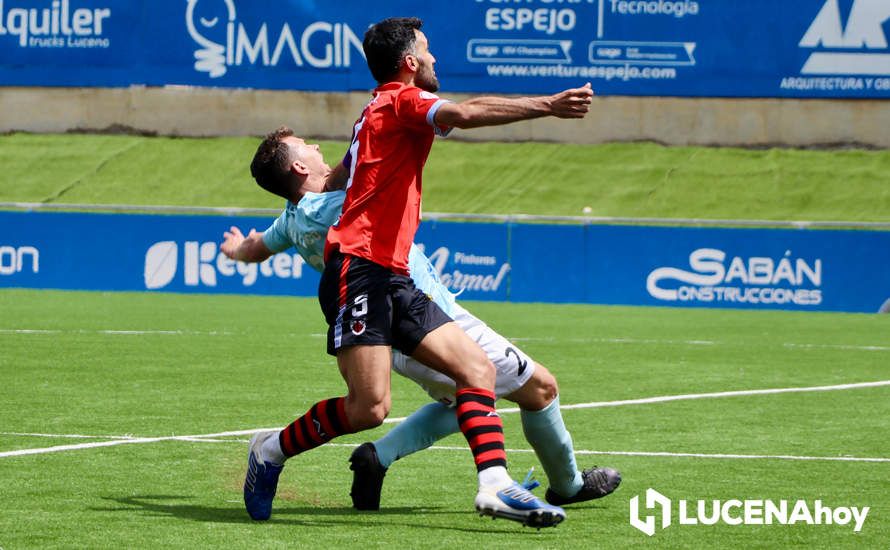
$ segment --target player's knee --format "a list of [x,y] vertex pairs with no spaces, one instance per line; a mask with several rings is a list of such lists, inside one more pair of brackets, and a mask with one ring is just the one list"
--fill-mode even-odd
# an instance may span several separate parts
[[391,407],[391,401],[388,397],[378,400],[356,404],[352,407],[347,406],[347,416],[351,426],[354,430],[359,431],[370,429],[380,426],[388,415]]
[[378,403],[370,408],[366,416],[368,425],[367,428],[372,428],[380,426],[388,415],[390,408],[388,403]]
[[520,391],[515,394],[515,400],[523,409],[535,411],[544,409],[551,404],[558,395],[559,391],[556,379],[547,369],[540,365],[536,364],[534,374]]
[[558,395],[559,391],[557,382],[554,376],[548,371],[539,365],[537,365],[535,369],[541,371],[539,378],[537,391],[539,398],[544,405],[540,408],[543,408],[550,404]]

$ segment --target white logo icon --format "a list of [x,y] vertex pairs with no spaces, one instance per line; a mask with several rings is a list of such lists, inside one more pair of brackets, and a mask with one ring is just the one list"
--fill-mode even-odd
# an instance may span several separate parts
[[172,241],[163,241],[155,244],[150,247],[146,254],[144,270],[144,280],[146,289],[153,289],[162,288],[171,282],[175,275],[177,268],[178,245]]
[[[236,14],[233,0],[188,0],[186,15],[186,23],[190,36],[203,48],[195,51],[195,69],[200,72],[207,72],[211,78],[217,78],[223,76],[232,60],[232,50],[231,45],[234,41],[234,25]],[[195,7],[200,2],[203,6],[216,4],[216,11],[207,15],[214,15],[209,19],[195,13]],[[224,14],[226,21],[221,18]]]
[[[671,502],[669,498],[649,487],[646,492],[646,509],[655,510],[656,506],[661,508],[661,529],[667,528],[671,523]],[[646,516],[645,520],[640,518],[639,507],[639,496],[634,496],[630,501],[630,524],[650,537],[655,534],[656,522],[656,517],[653,515]]]
[[327,434],[324,432],[321,424],[319,420],[315,419],[312,420],[316,429],[316,431],[321,438],[327,438]]
[[[845,27],[842,23],[838,0],[827,0],[799,44],[803,48],[844,49],[852,50],[847,52],[834,52],[818,51],[811,54],[801,72],[805,74],[890,75],[890,54],[887,39],[882,26],[890,17],[890,3],[886,0],[855,0]],[[884,53],[862,52],[863,47],[870,50],[884,50]]]

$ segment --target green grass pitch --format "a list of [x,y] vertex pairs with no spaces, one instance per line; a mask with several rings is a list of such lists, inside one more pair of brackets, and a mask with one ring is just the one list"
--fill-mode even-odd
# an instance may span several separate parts
[[[849,221],[890,222],[890,151],[708,148],[704,147],[665,147],[651,143],[585,145],[545,143],[469,143],[447,138],[434,144],[424,172],[424,212],[680,218]],[[97,135],[11,135],[0,136],[0,202],[77,203],[281,208],[281,200],[258,188],[247,169],[259,142],[259,138],[214,138],[198,139]],[[328,141],[319,143],[330,165],[340,161],[349,144]]]
[[[625,482],[612,497],[567,508],[568,520],[556,528],[536,531],[508,521],[481,519],[472,510],[475,481],[471,456],[460,435],[397,463],[387,474],[380,513],[357,513],[350,508],[347,460],[353,445],[382,434],[389,426],[352,436],[293,459],[284,470],[272,521],[252,524],[243,509],[241,493],[246,454],[246,436],[213,437],[190,441],[169,438],[282,426],[319,399],[341,394],[345,388],[324,348],[324,324],[314,299],[4,290],[0,292],[0,542],[1,548],[615,548],[642,545],[663,548],[759,547],[784,548],[881,548],[890,536],[890,387],[742,396],[566,410],[563,415],[573,435],[580,465],[605,464],[622,470]],[[835,385],[890,380],[890,320],[886,316],[768,312],[470,303],[469,308],[556,373],[564,405],[697,393]],[[821,499],[826,506],[871,507],[862,531],[855,534],[851,525],[672,526],[649,538],[629,525],[629,500],[651,487],[675,499]],[[518,478],[538,462],[522,437],[518,414],[504,413],[510,472]],[[393,417],[404,416],[428,400],[411,382],[393,377]],[[115,437],[156,438],[160,440],[10,457],[11,451],[113,441]],[[645,452],[786,456],[884,458],[878,462],[632,454]]]

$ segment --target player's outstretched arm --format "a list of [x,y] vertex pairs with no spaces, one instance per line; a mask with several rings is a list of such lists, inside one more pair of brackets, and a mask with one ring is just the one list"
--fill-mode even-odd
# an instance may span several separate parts
[[484,97],[475,98],[458,103],[444,103],[435,114],[436,125],[466,129],[486,126],[501,125],[519,121],[549,116],[568,119],[583,118],[589,110],[593,95],[592,86],[588,83],[579,88],[568,89],[553,95],[522,98]]
[[273,251],[269,250],[263,241],[262,234],[252,229],[247,237],[242,234],[239,228],[232,226],[229,231],[224,233],[224,240],[220,247],[220,251],[224,253],[228,258],[239,261],[254,263],[263,261],[273,255]]

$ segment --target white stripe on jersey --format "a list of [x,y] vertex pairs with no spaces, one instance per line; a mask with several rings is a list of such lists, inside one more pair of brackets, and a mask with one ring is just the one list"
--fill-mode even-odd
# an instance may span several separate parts
[[359,133],[361,130],[365,121],[365,116],[363,116],[356,124],[354,128],[354,136],[352,144],[350,146],[349,151],[351,158],[349,170],[349,176],[346,185],[347,190],[350,188],[353,182],[353,178],[357,162],[359,145]]

